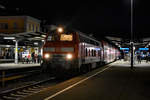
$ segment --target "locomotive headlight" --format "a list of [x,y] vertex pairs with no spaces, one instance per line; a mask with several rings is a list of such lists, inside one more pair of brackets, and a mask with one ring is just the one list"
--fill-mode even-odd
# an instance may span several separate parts
[[73,55],[72,57],[72,54],[67,54],[66,57],[68,60],[72,59]]
[[45,54],[44,57],[45,58],[47,59],[50,58],[50,54]]

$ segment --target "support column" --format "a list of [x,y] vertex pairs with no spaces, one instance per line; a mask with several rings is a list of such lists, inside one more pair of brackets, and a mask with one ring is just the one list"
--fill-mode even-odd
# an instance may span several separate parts
[[16,40],[15,45],[15,64],[18,64],[18,40]]
[[134,59],[133,55],[134,57],[133,52],[134,54],[133,47],[133,42],[131,42],[131,69],[133,69],[133,64],[134,62],[133,59],[134,61],[133,57]]

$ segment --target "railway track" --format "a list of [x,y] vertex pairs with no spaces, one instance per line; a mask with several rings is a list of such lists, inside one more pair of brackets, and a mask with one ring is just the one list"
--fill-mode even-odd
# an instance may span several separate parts
[[[33,71],[29,71],[21,73],[9,74],[5,75],[4,79],[3,77],[4,81],[14,80],[15,79],[21,78],[35,74],[40,73],[42,72],[39,70],[35,70]],[[2,77],[0,77],[0,82],[2,82]]]
[[[53,84],[52,82],[54,81],[55,85],[57,83],[56,78],[43,73],[41,75],[40,73],[38,77],[37,74],[35,74],[33,75],[34,71],[30,71],[28,72],[32,75],[34,76],[28,78],[28,76],[27,79],[29,79],[29,80],[26,85],[17,86],[16,88],[13,88],[2,91],[0,91],[0,100],[19,100],[27,96],[31,95],[35,93],[37,93],[41,91],[47,87],[44,85],[44,83]],[[25,81],[28,81],[23,78],[22,79]],[[37,72],[35,71],[37,73],[39,73],[37,69]],[[33,80],[35,79],[39,79],[37,80]],[[61,81],[63,80],[59,80],[59,82]],[[36,78],[35,77],[36,75]]]
[[41,69],[40,68],[36,68],[30,69],[23,68],[19,69],[12,69],[4,70],[0,70],[0,80],[1,86],[0,87],[4,87],[8,84],[6,83],[9,83],[14,80],[22,79],[26,77],[32,76],[38,74],[42,73],[41,72]]
[[20,99],[30,95],[34,93],[37,93],[44,89],[44,88],[43,84],[47,82],[51,81],[55,79],[54,77],[49,77],[51,78],[40,81],[36,82],[23,86],[22,86],[8,90],[7,90],[0,92],[1,98],[0,96],[0,100],[20,100]]

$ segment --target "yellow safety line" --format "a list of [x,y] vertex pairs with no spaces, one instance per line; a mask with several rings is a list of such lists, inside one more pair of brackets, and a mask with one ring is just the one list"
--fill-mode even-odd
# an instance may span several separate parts
[[[4,78],[3,77],[3,81],[7,81],[16,79],[24,77],[23,75],[17,75],[19,76],[15,76]],[[2,79],[0,79],[0,82],[2,82]]]

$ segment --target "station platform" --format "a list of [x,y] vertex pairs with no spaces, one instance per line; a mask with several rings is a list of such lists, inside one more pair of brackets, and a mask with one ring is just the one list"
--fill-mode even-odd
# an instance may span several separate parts
[[[126,61],[120,60],[116,62],[114,62],[114,63],[116,67],[118,66],[127,67],[131,67],[131,62],[130,61]],[[133,66],[136,67],[150,67],[150,62],[146,62],[146,60],[142,60],[140,64],[138,61],[134,61],[134,62]]]
[[33,95],[26,96],[22,99],[20,100],[150,100],[150,73],[150,64],[144,61],[140,64],[139,64],[135,62],[134,68],[132,70],[130,67],[130,63],[128,62],[117,61],[113,63],[95,70],[86,74],[78,76],[60,83],[53,86],[51,85],[48,87],[46,87],[42,90],[32,94]]
[[32,67],[40,67],[40,64],[38,63],[33,63],[29,64],[23,63],[25,64],[21,63],[16,64],[14,63],[3,63],[1,64],[0,65],[0,70],[4,70],[13,69],[25,68]]

